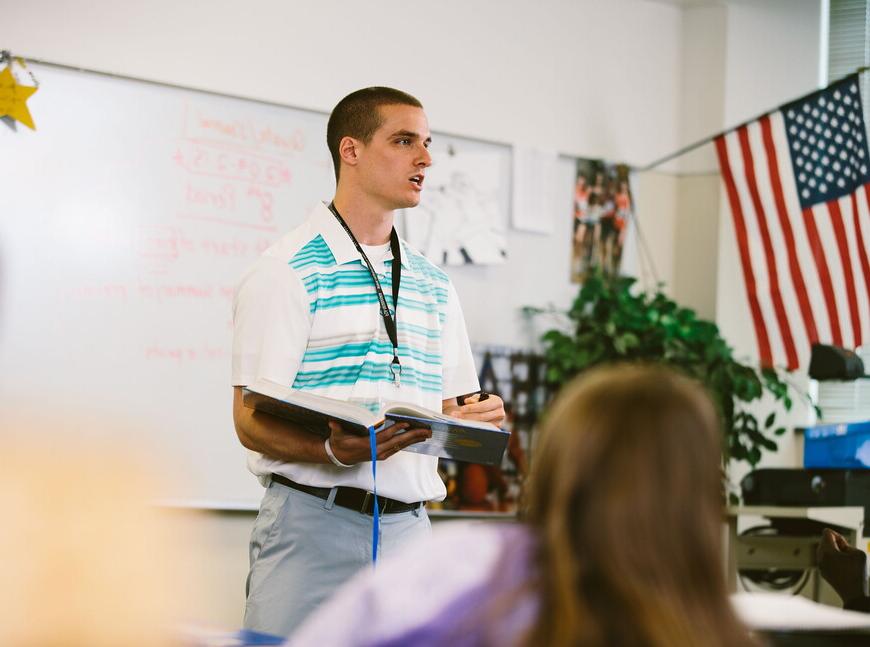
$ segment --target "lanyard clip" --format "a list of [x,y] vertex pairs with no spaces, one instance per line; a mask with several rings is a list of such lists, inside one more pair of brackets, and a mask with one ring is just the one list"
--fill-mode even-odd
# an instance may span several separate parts
[[393,360],[390,365],[390,369],[395,387],[398,388],[400,387],[400,379],[402,368],[398,356],[394,354]]

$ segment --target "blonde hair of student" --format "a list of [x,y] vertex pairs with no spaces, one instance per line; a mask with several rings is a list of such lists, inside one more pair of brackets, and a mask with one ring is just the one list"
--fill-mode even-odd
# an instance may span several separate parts
[[711,401],[697,384],[661,368],[625,366],[596,370],[566,388],[546,416],[534,458],[526,516],[539,538],[535,567],[538,577],[533,584],[540,601],[540,612],[525,640],[526,645],[640,645],[655,646],[752,644],[746,629],[738,622],[728,601],[721,557],[722,518],[720,424]]

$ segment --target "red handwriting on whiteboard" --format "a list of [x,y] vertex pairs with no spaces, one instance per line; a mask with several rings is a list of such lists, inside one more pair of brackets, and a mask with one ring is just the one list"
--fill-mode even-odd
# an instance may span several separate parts
[[284,154],[300,153],[306,146],[305,136],[301,129],[287,129],[250,118],[242,119],[230,116],[217,114],[206,107],[197,107],[193,109],[185,108],[185,135],[192,140],[204,143],[212,143],[249,149],[270,150]]
[[255,245],[255,249],[258,255],[261,254],[272,245],[274,241],[270,239],[264,238],[259,238]]
[[169,362],[179,365],[183,363],[207,360],[225,360],[229,355],[228,350],[222,347],[206,345],[200,346],[170,346],[152,345],[144,348],[143,353],[146,360]]
[[242,141],[246,141],[250,139],[245,122],[238,120],[233,120],[225,121],[221,119],[203,114],[197,111],[194,129],[202,132],[200,133],[209,134],[215,136],[219,139],[226,139]]
[[203,254],[224,257],[244,257],[249,255],[253,255],[253,246],[244,241],[236,239],[227,240],[209,239],[200,239],[200,250]]
[[221,211],[234,211],[237,205],[235,188],[231,185],[226,183],[215,189],[200,186],[196,186],[189,181],[186,185],[185,197],[185,201],[190,204],[202,206]]
[[205,236],[197,238],[186,235],[179,227],[158,225],[140,227],[137,242],[137,252],[144,261],[157,261],[165,265],[167,261],[175,261],[182,257],[200,255],[208,257],[252,258],[259,255],[272,244],[272,239],[260,237],[251,241],[234,236],[230,237]]
[[282,160],[255,153],[226,149],[222,147],[199,143],[189,140],[182,140],[178,144],[172,158],[178,166],[193,174],[257,183],[275,187],[290,185],[292,177],[290,169]]
[[256,139],[258,144],[265,146],[270,146],[282,151],[293,152],[302,152],[305,148],[305,138],[301,130],[296,130],[288,135],[275,132],[272,128],[267,126],[256,131]]
[[77,299],[98,299],[121,300],[127,300],[129,293],[127,286],[123,284],[105,284],[103,285],[87,285],[75,286],[70,289],[71,296]]
[[260,215],[263,221],[268,222],[272,221],[274,217],[273,210],[273,204],[274,200],[272,192],[257,186],[252,185],[248,188],[247,195],[257,200],[259,204],[260,211]]
[[182,299],[193,300],[201,300],[210,299],[215,296],[215,290],[213,286],[209,285],[179,284],[154,284],[140,283],[138,287],[138,295],[144,299],[161,301]]
[[156,259],[170,261],[177,260],[183,253],[192,251],[194,247],[193,240],[183,235],[179,228],[169,226],[155,225],[140,227],[137,243],[137,249],[139,256],[145,259]]
[[234,227],[270,232],[277,232],[277,226],[270,224],[262,224],[245,222],[236,219],[207,215],[196,213],[177,213],[176,217],[183,220],[196,220],[213,222]]
[[260,238],[252,242],[234,237],[230,238],[204,237],[199,240],[198,248],[201,253],[208,256],[241,258],[242,257],[254,257],[258,256],[272,244],[272,239],[266,238]]

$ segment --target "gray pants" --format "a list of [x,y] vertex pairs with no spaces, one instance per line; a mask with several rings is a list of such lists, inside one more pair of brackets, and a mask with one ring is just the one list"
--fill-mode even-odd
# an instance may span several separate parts
[[[247,581],[247,598],[244,622],[245,628],[288,637],[315,608],[360,569],[371,565],[372,541],[372,516],[333,505],[328,501],[271,481],[265,493],[252,533],[250,545],[250,569]],[[424,508],[417,511],[380,515],[379,559],[389,556],[403,545],[428,535],[432,528]]]

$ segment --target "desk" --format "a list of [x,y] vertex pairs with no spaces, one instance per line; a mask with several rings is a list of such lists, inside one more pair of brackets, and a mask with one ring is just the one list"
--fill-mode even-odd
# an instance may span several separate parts
[[728,522],[727,555],[726,574],[729,590],[734,593],[737,589],[738,568],[774,568],[796,570],[812,569],[813,587],[812,599],[818,601],[821,580],[816,565],[816,549],[820,535],[808,536],[740,536],[736,527],[740,516],[762,517],[768,519],[791,519],[815,521],[827,526],[833,527],[843,534],[852,545],[860,546],[864,530],[864,508],[859,506],[812,507],[758,506],[729,506],[726,511]]

